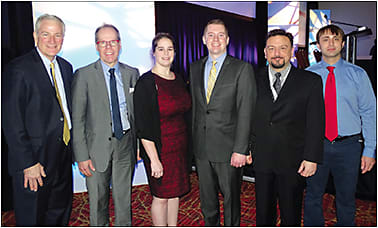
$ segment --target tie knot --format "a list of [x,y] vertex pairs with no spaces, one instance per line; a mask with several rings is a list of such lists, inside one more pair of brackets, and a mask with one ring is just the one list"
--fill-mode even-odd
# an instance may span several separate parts
[[52,68],[54,68],[54,63],[52,61],[50,64],[51,69]]
[[212,66],[215,66],[217,62],[216,61],[212,61]]
[[281,73],[280,72],[276,72],[278,73],[275,73],[275,77],[279,79],[281,77]]
[[109,69],[110,76],[114,76],[115,68],[110,68],[112,69]]
[[332,66],[328,66],[327,68],[329,72],[334,72],[332,71],[336,68]]

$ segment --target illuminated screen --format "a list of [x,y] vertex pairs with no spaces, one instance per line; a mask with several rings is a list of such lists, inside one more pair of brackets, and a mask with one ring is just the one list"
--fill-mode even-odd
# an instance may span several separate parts
[[310,65],[317,63],[314,53],[314,51],[318,50],[316,44],[315,45],[316,39],[316,35],[319,29],[331,23],[330,22],[327,18],[331,18],[330,17],[331,10],[315,10],[311,9],[309,13],[310,13],[309,35],[309,59]]
[[[62,51],[58,55],[66,59],[73,65],[74,71],[79,68],[94,62],[100,58],[95,48],[95,37],[94,35],[96,28],[105,23],[112,24],[117,27],[120,32],[122,49],[120,55],[119,61],[138,68],[141,74],[149,70],[153,65],[153,60],[151,57],[151,42],[155,33],[155,27],[154,2],[32,2],[33,9],[34,23],[39,16],[46,13],[55,15],[61,18],[66,25],[66,29]],[[73,166],[74,176],[74,192],[86,191],[85,182],[78,170],[77,165]],[[136,167],[133,184],[142,184],[147,183],[143,163],[140,161]]]
[[[293,40],[294,48],[297,48],[298,44],[299,34],[299,29],[300,7],[300,2],[268,2],[268,32],[274,29],[282,29],[289,32],[293,35]],[[291,60],[294,61],[295,66],[296,64],[296,60],[294,56]]]

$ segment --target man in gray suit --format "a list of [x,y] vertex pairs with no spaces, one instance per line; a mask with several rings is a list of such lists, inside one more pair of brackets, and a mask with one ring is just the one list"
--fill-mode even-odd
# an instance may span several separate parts
[[247,160],[251,121],[256,99],[256,86],[252,65],[227,55],[227,47],[229,40],[227,29],[223,21],[215,19],[208,22],[203,35],[203,42],[207,46],[209,55],[191,64],[190,69],[190,78],[192,98],[192,117],[193,149],[196,159],[196,165],[199,177],[199,181],[201,204],[201,209],[204,216],[206,226],[220,226],[220,218],[218,194],[220,190],[224,197],[224,226],[240,226],[240,196],[242,169]]
[[93,63],[77,70],[74,75],[72,90],[73,147],[75,158],[78,163],[80,172],[86,176],[86,183],[89,195],[90,213],[90,226],[109,226],[108,206],[109,202],[109,186],[111,180],[113,198],[115,209],[115,226],[131,226],[131,191],[132,179],[136,157],[136,139],[134,130],[133,91],[140,71],[125,64],[118,62],[119,53],[121,49],[120,36],[118,29],[114,25],[105,24],[96,29],[95,33],[96,49],[99,53],[100,59]]

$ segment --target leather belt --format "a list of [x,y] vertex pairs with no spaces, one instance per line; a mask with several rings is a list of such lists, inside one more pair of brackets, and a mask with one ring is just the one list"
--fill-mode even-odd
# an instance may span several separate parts
[[[122,134],[124,135],[128,133],[130,130],[130,128],[126,130],[123,130]],[[112,137],[115,137],[114,131],[112,134]]]
[[331,143],[340,142],[346,139],[362,135],[360,134],[356,134],[354,135],[344,136],[340,136],[340,135],[336,137],[333,141],[330,141]]

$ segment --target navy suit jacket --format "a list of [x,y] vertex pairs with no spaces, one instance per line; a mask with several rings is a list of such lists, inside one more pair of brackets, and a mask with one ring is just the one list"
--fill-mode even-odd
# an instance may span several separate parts
[[[9,172],[12,175],[34,165],[39,162],[44,167],[47,174],[51,174],[56,166],[59,153],[62,153],[64,143],[62,139],[64,122],[62,112],[56,94],[55,89],[50,80],[49,75],[35,47],[33,50],[26,54],[13,60],[6,68],[4,75],[4,81],[2,95],[2,123],[6,139],[9,149]],[[70,90],[73,72],[71,64],[62,58],[57,56],[57,60],[60,68],[64,84],[68,108],[71,110],[71,97]],[[67,153],[72,153],[69,148]]]

